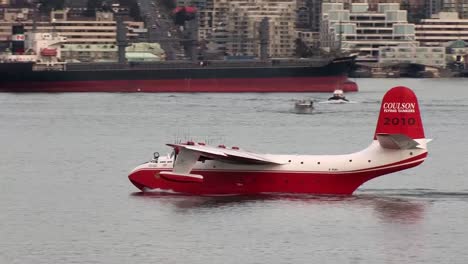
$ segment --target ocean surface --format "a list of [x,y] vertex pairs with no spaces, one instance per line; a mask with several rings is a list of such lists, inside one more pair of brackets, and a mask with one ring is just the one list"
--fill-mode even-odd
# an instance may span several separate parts
[[[330,95],[325,93],[295,94],[257,93],[235,94],[122,94],[118,93],[0,94],[0,263],[232,263],[468,263],[468,79],[356,79],[361,92],[346,94],[353,103],[340,105],[323,103]],[[154,151],[169,152],[165,144],[188,139],[239,147],[263,153],[340,154],[357,151],[366,147],[372,141],[381,99],[387,89],[402,84],[413,89],[419,97],[426,137],[435,139],[429,144],[429,158],[419,167],[377,178],[361,186],[353,196],[274,195],[220,197],[203,197],[139,192],[127,179],[128,172],[136,166],[150,159]],[[307,115],[293,112],[294,99],[310,99],[315,101],[315,110]]]

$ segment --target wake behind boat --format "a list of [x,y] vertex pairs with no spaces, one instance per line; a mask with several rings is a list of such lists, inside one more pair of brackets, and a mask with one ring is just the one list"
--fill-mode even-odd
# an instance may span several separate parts
[[425,138],[417,98],[411,89],[399,86],[391,89],[384,96],[373,140],[369,146],[362,151],[341,155],[283,155],[261,154],[243,150],[237,147],[209,146],[204,143],[187,142],[182,144],[167,144],[173,148],[173,153],[163,157],[157,156],[152,160],[137,167],[130,172],[129,179],[139,190],[161,190],[200,195],[224,195],[270,193],[301,193],[350,195],[362,184],[376,177],[417,166],[425,160],[428,154],[427,142],[431,141]]

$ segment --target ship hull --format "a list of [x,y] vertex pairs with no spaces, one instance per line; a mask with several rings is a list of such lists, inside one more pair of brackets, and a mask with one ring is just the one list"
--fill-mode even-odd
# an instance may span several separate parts
[[337,76],[333,77],[300,77],[244,78],[204,79],[183,79],[161,80],[109,80],[75,81],[46,81],[4,82],[0,88],[0,91],[5,92],[150,92],[154,93],[173,92],[223,92],[227,93],[240,92],[332,92],[338,87],[343,87],[345,92],[354,92],[358,90],[357,86],[352,82],[347,81],[346,77],[342,76]]
[[200,183],[196,182],[181,182],[168,179],[159,174],[162,171],[168,171],[157,169],[144,169],[134,172],[129,176],[129,180],[139,189],[143,191],[151,190],[155,191],[170,192],[198,195],[243,195],[265,193],[302,193],[328,195],[350,195],[361,185],[367,181],[376,177],[386,174],[417,166],[424,161],[416,158],[410,161],[393,166],[364,172],[336,173],[313,172],[271,171],[243,172],[221,171],[201,171],[195,170],[190,173],[202,175],[204,180]]
[[245,66],[249,64],[228,63],[208,66],[198,66],[193,64],[149,63],[116,64],[112,63],[88,63],[66,64],[66,70],[39,70],[33,63],[0,63],[0,72],[2,76],[0,80],[0,91],[5,92],[332,92],[336,89],[341,89],[347,92],[353,92],[359,90],[354,82],[348,81],[346,76],[355,61],[351,59],[335,60],[329,63],[305,66],[269,65]]

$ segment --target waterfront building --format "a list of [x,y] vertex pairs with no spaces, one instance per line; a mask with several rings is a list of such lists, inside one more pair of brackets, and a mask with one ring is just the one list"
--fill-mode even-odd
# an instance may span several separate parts
[[463,68],[468,69],[468,42],[466,42],[462,40],[457,40],[455,41],[449,42],[447,46],[447,63],[454,65],[463,65]]
[[468,19],[460,19],[457,12],[441,12],[429,19],[423,19],[420,24],[416,25],[416,40],[419,41],[421,46],[433,46],[438,47],[446,45],[447,42],[459,40],[468,41]]
[[352,3],[349,10],[345,9],[342,3],[324,3],[322,6],[323,16],[320,35],[322,48],[331,52],[343,51],[352,52],[358,52],[359,58],[373,61],[377,61],[380,46],[387,47],[403,45],[413,47],[419,46],[415,39],[415,25],[407,22],[407,14],[406,10],[400,10],[399,3],[388,3],[378,4],[378,11],[369,11],[368,3]]
[[[68,9],[64,10],[51,12],[50,21],[40,21],[36,22],[37,32],[53,32],[67,38],[67,43],[72,44],[116,44],[116,23],[113,19],[113,13],[98,13],[95,20],[74,20],[68,18]],[[12,25],[19,22],[13,15],[0,20],[0,41],[6,41],[10,39]],[[129,21],[125,21],[129,31],[127,34],[128,40],[138,39],[140,33],[144,27],[144,22]],[[33,22],[31,18],[31,11],[26,19],[19,21],[20,22],[25,25],[25,31],[31,31],[33,27]]]
[[445,47],[421,47],[407,46],[385,47],[381,46],[379,49],[379,63],[384,64],[411,63],[422,64],[422,65],[439,67],[441,68],[445,68],[446,62],[445,58],[446,56]]

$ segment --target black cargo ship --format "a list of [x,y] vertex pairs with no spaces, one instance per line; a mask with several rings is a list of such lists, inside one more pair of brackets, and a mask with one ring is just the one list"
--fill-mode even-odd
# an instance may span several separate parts
[[34,63],[16,63],[10,62],[0,63],[0,91],[5,92],[331,92],[339,88],[346,92],[357,91],[357,86],[352,82],[348,81],[347,76],[354,64],[353,56],[329,60],[272,60],[267,62],[257,61],[208,61],[200,63],[192,62],[175,62],[127,63],[123,64],[115,63],[73,63],[57,65],[61,67],[41,69]]

